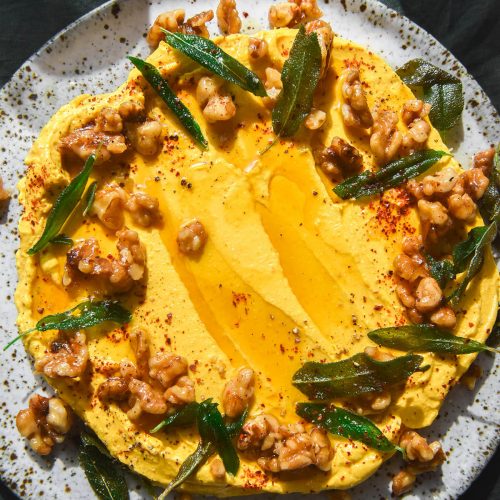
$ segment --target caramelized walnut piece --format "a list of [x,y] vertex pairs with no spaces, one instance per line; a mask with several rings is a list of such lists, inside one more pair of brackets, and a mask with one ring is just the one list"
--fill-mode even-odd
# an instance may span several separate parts
[[139,101],[135,100],[128,100],[121,103],[119,107],[119,113],[122,118],[127,121],[132,121],[141,120],[144,116],[145,111],[144,104]]
[[48,398],[35,394],[30,399],[28,408],[20,411],[16,417],[16,425],[21,435],[28,439],[31,447],[35,452],[41,455],[47,455],[51,452],[54,445],[64,441],[65,435],[70,429],[72,422],[72,416],[70,410],[61,399],[54,397]]
[[188,367],[186,359],[173,353],[159,352],[149,359],[149,376],[154,379],[160,382],[161,385],[165,388],[169,388],[178,378],[187,374],[187,367]]
[[0,202],[5,201],[9,199],[11,195],[10,194],[4,187],[3,179],[0,176]]
[[456,325],[456,321],[457,322],[455,313],[452,308],[446,306],[441,307],[431,314],[430,319],[431,323],[435,324],[436,326],[449,329],[453,329]]
[[315,20],[306,24],[306,34],[316,33],[321,52],[322,61],[321,66],[320,78],[323,78],[327,73],[330,61],[330,56],[334,38],[334,34],[330,24],[322,20]]
[[193,34],[207,38],[209,38],[209,33],[206,24],[214,18],[214,13],[211,9],[207,11],[204,11],[190,18],[182,25],[181,30],[184,33],[189,34]]
[[220,30],[224,35],[233,34],[239,33],[241,29],[241,20],[238,13],[235,0],[220,0],[216,11],[217,17],[218,26]]
[[195,387],[193,381],[187,376],[181,376],[174,385],[168,388],[165,392],[164,396],[167,402],[174,405],[178,406],[187,404],[195,401]]
[[305,127],[311,130],[316,130],[322,127],[326,120],[326,113],[321,110],[313,108],[309,114],[306,118],[304,123]]
[[128,136],[135,150],[140,154],[144,156],[155,156],[161,148],[163,141],[163,126],[159,121],[153,120],[149,120],[134,127],[128,127]]
[[262,59],[268,55],[268,46],[267,42],[263,39],[256,38],[251,36],[249,39],[248,51],[250,59],[257,60]]
[[424,146],[430,134],[431,128],[425,117],[430,113],[431,105],[418,99],[413,99],[405,102],[403,106],[402,115],[402,121],[408,127],[408,132],[403,135],[402,144],[402,154],[409,154]]
[[339,181],[345,176],[352,175],[357,172],[362,168],[363,159],[359,152],[351,145],[343,139],[339,137],[334,137],[330,146],[315,153],[315,159],[316,163],[323,171],[327,175],[334,181]]
[[290,2],[283,2],[270,7],[268,16],[270,25],[274,28],[289,27],[293,27],[303,22],[319,19],[323,14],[323,13],[317,4],[317,0],[294,0]]
[[416,480],[416,475],[407,469],[403,469],[395,475],[392,481],[392,491],[394,495],[399,496],[410,491],[413,487]]
[[211,461],[210,466],[210,471],[214,479],[216,479],[220,480],[224,479],[226,475],[226,471],[222,462],[220,458],[216,457]]
[[122,227],[124,223],[124,206],[127,200],[127,192],[115,182],[107,183],[102,189],[97,190],[92,208],[91,213],[97,216],[100,221],[108,228],[116,231]]
[[385,164],[391,161],[397,154],[402,142],[402,135],[397,128],[398,119],[397,114],[391,111],[383,111],[375,114],[370,141],[370,146],[372,151],[377,159],[381,164]]
[[238,449],[242,451],[252,449],[263,450],[267,450],[274,445],[274,436],[278,432],[279,426],[279,422],[274,416],[267,414],[261,414],[248,420],[243,427],[237,442]]
[[160,43],[166,37],[161,28],[165,29],[171,32],[176,32],[180,31],[184,21],[185,15],[184,9],[177,9],[163,13],[158,16],[148,32],[146,40],[152,49],[156,49]]
[[132,378],[127,386],[131,395],[129,399],[131,406],[130,410],[127,412],[127,416],[132,420],[138,419],[143,413],[156,414],[163,414],[167,412],[168,407],[163,395],[160,391],[156,390],[149,384],[143,381],[134,378]]
[[432,175],[425,176],[422,181],[422,189],[424,196],[431,197],[435,195],[446,195],[452,191],[458,181],[459,175],[453,168],[447,167]]
[[195,255],[200,252],[201,252],[206,243],[208,237],[204,227],[201,222],[196,219],[194,219],[181,227],[177,236],[177,244],[180,252],[186,255]]
[[264,104],[269,108],[273,108],[283,88],[283,85],[281,77],[281,73],[276,69],[271,67],[265,68],[265,77],[264,84],[267,94],[263,99]]
[[[357,127],[368,128],[372,126],[374,122],[372,115],[369,109],[365,94],[360,79],[360,74],[358,68],[348,68],[343,71],[341,76],[342,82],[342,94],[345,101],[342,107],[342,113],[344,124],[348,127]],[[380,118],[378,127],[380,128],[381,119]]]
[[217,78],[206,76],[199,80],[196,91],[196,97],[198,102],[203,109],[203,114],[208,123],[212,123],[229,120],[235,116],[236,112],[236,107],[230,95],[221,90],[223,82]]
[[479,152],[474,155],[473,164],[473,168],[480,169],[484,175],[489,176],[493,165],[493,160],[495,153],[495,148],[490,148]]
[[95,123],[95,130],[99,132],[109,133],[113,133],[113,134],[122,132],[123,128],[123,123],[122,118],[119,112],[114,109],[109,107],[104,107],[101,111],[97,117]]
[[222,396],[222,402],[225,413],[228,417],[235,418],[242,414],[245,409],[249,406],[250,402],[253,397],[255,388],[255,377],[254,370],[247,367],[241,367],[236,374],[225,386]]
[[104,382],[100,384],[97,391],[97,395],[100,400],[105,402],[110,401],[119,401],[126,400],[129,396],[129,390],[128,388],[129,382],[126,378],[120,377],[111,377]]
[[159,203],[157,198],[151,196],[146,193],[138,191],[133,193],[126,202],[125,207],[130,213],[135,223],[144,227],[148,227],[161,217],[159,210]]
[[52,378],[61,377],[66,377],[73,378],[81,376],[85,371],[89,357],[88,348],[86,342],[86,336],[82,333],[78,332],[68,338],[62,334],[57,341],[51,342],[50,351],[35,362],[35,367],[36,371]]

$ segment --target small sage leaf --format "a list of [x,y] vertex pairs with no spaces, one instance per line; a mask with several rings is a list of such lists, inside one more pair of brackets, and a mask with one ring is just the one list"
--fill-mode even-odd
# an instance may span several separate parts
[[417,371],[423,371],[429,367],[420,368],[423,358],[418,355],[411,354],[383,362],[377,361],[363,353],[358,353],[350,358],[337,362],[328,363],[306,362],[294,375],[292,381],[294,386],[311,399],[316,400],[325,400],[346,397],[355,397],[365,393],[380,392],[388,386],[406,381],[411,374]]
[[458,78],[422,59],[415,59],[408,62],[396,71],[399,76],[400,76],[404,83],[413,88],[417,87],[423,89],[423,99],[431,105],[431,109],[429,117],[433,125],[439,130],[446,130],[451,128],[456,125],[463,111],[464,103],[462,83]]
[[291,137],[297,132],[301,124],[311,110],[313,102],[313,96],[320,77],[321,67],[321,51],[316,33],[306,35],[304,26],[301,26],[291,48],[289,57],[284,64],[282,74],[283,87],[272,113],[273,130],[278,137]]
[[449,282],[455,279],[456,276],[454,263],[447,259],[440,260],[436,259],[429,254],[425,254],[426,259],[430,274],[438,283],[443,290]]
[[220,47],[210,40],[197,35],[172,32],[162,29],[165,34],[165,40],[169,45],[178,50],[223,79],[229,82],[237,85],[245,90],[250,92],[257,96],[263,97],[267,95],[265,88],[258,76],[241,63],[225,52]]
[[28,255],[33,255],[44,249],[59,233],[61,229],[81,199],[95,161],[95,153],[88,157],[82,170],[63,190],[59,195],[54,204],[47,218],[44,230],[40,238],[35,245],[28,250]]
[[200,404],[196,402],[192,402],[177,410],[172,414],[167,417],[149,432],[151,433],[155,433],[165,427],[180,426],[192,425],[196,423],[199,405]]
[[85,194],[85,206],[82,214],[85,218],[90,211],[93,205],[95,198],[96,191],[98,186],[98,182],[94,181],[88,188]]
[[187,107],[182,102],[173,91],[167,81],[161,75],[157,68],[153,65],[139,58],[128,56],[128,59],[134,64],[154,90],[170,109],[189,133],[201,147],[205,149],[208,147],[208,143],[203,134],[199,125],[196,121]]
[[64,234],[60,234],[50,240],[50,243],[55,244],[59,244],[71,246],[73,245],[73,240],[66,235]]
[[416,325],[408,325],[397,327],[391,327],[378,329],[368,333],[368,337],[378,345],[403,351],[418,352],[431,352],[443,354],[452,354],[456,355],[487,351],[498,352],[497,350],[482,343],[471,339],[456,336],[447,331],[430,324],[420,324]]
[[123,474],[119,467],[117,467],[114,460],[109,455],[102,453],[100,448],[84,438],[83,437],[79,452],[79,461],[90,484],[96,495],[103,500],[129,500],[129,495],[128,488]]
[[296,412],[300,417],[313,424],[328,431],[333,434],[364,443],[369,446],[380,451],[389,453],[395,451],[399,448],[389,441],[375,424],[365,417],[336,406],[319,403],[297,403]]
[[351,177],[336,186],[333,190],[340,198],[345,199],[354,198],[356,199],[369,196],[380,193],[388,189],[396,187],[408,180],[418,176],[428,169],[448,153],[442,151],[428,150],[421,150],[402,158],[389,163],[382,167],[377,172],[366,171]]

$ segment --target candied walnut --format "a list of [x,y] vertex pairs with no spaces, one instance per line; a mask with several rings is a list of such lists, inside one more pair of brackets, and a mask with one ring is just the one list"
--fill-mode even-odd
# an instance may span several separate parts
[[122,377],[112,377],[107,380],[99,385],[97,393],[98,398],[102,401],[121,401],[127,399],[129,395],[129,391],[128,387],[129,383],[127,379]]
[[239,369],[237,374],[225,386],[222,396],[222,402],[226,415],[232,418],[236,417],[242,414],[244,410],[248,407],[250,402],[253,397],[255,388],[255,375],[253,370],[247,367],[243,367]]
[[222,85],[223,82],[218,78],[213,77],[209,76],[202,76],[198,82],[196,92],[196,98],[201,107],[205,107],[210,98],[218,94],[218,91]]
[[423,243],[422,238],[419,234],[419,236],[407,236],[403,238],[402,245],[402,249],[405,254],[409,256],[420,255],[423,249]]
[[125,203],[127,199],[127,192],[116,183],[112,181],[112,183],[107,184],[101,189],[97,190],[91,212],[96,215],[101,222],[108,228],[116,231],[122,227],[124,223],[124,217],[123,213]]
[[193,34],[207,38],[209,38],[209,33],[206,24],[214,18],[214,13],[211,9],[207,11],[204,11],[190,18],[182,25],[181,30],[184,33],[189,34]]
[[136,151],[140,154],[146,156],[152,156],[157,154],[163,142],[162,132],[163,134],[163,125],[158,121],[152,119],[141,124],[134,128],[129,128],[129,137]]
[[394,357],[393,355],[387,352],[385,352],[376,347],[369,346],[364,349],[365,354],[370,357],[376,361],[383,362],[392,360]]
[[373,122],[372,133],[370,139],[370,146],[372,151],[379,162],[384,164],[392,160],[397,154],[402,142],[402,135],[397,128],[398,119],[397,114],[391,111],[384,111],[376,114]]
[[164,388],[169,388],[174,382],[178,378],[187,374],[187,363],[186,359],[178,355],[171,353],[158,352],[153,357],[149,359],[149,374],[151,378],[159,381]]
[[438,226],[445,226],[449,221],[448,212],[446,208],[442,203],[438,202],[431,202],[423,199],[419,200],[417,205],[418,207],[419,215],[422,221]]
[[203,110],[203,115],[208,123],[213,123],[230,120],[236,115],[236,107],[231,96],[224,94],[216,94],[209,99]]
[[424,196],[423,187],[423,183],[418,181],[415,179],[410,179],[406,184],[406,190],[416,201],[423,199],[425,195]]
[[210,471],[214,479],[224,479],[226,475],[226,471],[222,462],[217,456],[216,458],[215,458],[211,461],[210,466]]
[[119,107],[119,113],[123,120],[133,121],[137,120],[141,120],[144,116],[145,110],[144,105],[140,101],[134,100],[128,100],[121,103]]
[[489,184],[489,180],[487,176],[483,172],[480,168],[473,168],[468,170],[461,174],[461,178],[463,181],[465,190],[470,196],[473,200],[477,200],[481,198],[484,194]]
[[417,99],[412,99],[414,100],[409,100],[404,103],[402,113],[402,120],[405,125],[408,125],[418,119],[424,118],[430,113],[431,105],[421,100]]
[[452,194],[448,199],[448,211],[454,218],[468,222],[471,222],[474,218],[477,211],[477,207],[473,199],[466,193],[462,194]]
[[184,9],[177,9],[163,13],[158,16],[148,32],[146,40],[152,49],[157,48],[160,43],[166,37],[161,28],[165,29],[171,32],[176,32],[180,31],[184,21],[185,15]]
[[322,127],[326,120],[326,114],[324,111],[313,108],[309,114],[306,118],[304,123],[305,127],[311,130],[316,130]]
[[351,145],[343,139],[339,137],[334,137],[330,146],[315,153],[315,160],[317,165],[319,165],[323,172],[334,180],[340,180],[344,176],[351,175],[359,171],[362,167],[363,159],[360,153]]
[[119,134],[113,135],[96,130],[94,126],[92,125],[75,130],[59,141],[59,150],[63,153],[70,152],[85,161],[91,154],[96,153],[96,157],[95,164],[98,165],[108,161],[112,155],[118,155],[126,151],[127,147],[124,136]]
[[415,308],[422,313],[428,312],[436,308],[441,302],[443,298],[443,294],[439,285],[435,279],[430,277],[424,277],[419,283],[415,292],[416,298]]
[[405,254],[399,254],[394,260],[394,272],[400,277],[409,282],[413,282],[420,278],[428,275],[428,273],[423,260],[418,254],[411,257]]
[[[117,246],[120,257],[119,266],[115,266],[114,272],[110,275],[110,282],[119,288],[123,287],[128,288],[133,284],[132,282],[141,280],[144,277],[146,258],[145,248],[140,242],[137,232],[126,228],[116,233],[118,240]],[[125,271],[126,277],[123,276]]]
[[437,441],[428,444],[426,439],[413,430],[408,430],[401,435],[399,443],[406,453],[407,460],[411,462],[417,462],[431,465],[436,467],[445,460],[440,443]]
[[70,429],[72,422],[72,416],[69,408],[65,405],[61,399],[54,397],[48,398],[35,394],[30,399],[28,408],[20,411],[16,417],[16,425],[21,435],[28,439],[31,447],[35,452],[41,455],[48,455],[56,443],[60,443],[64,441],[65,435]]
[[273,107],[277,100],[280,93],[283,88],[283,85],[280,72],[272,67],[265,68],[265,76],[264,85],[266,89],[267,93],[267,97],[264,97],[263,100],[264,104],[268,107]]
[[453,329],[456,325],[456,317],[455,312],[451,308],[447,306],[443,306],[434,312],[429,318],[431,322],[437,326],[444,328]]
[[240,33],[242,23],[236,8],[236,4],[235,0],[220,0],[216,11],[217,17],[218,26],[220,30],[224,35],[231,34]]
[[3,179],[0,176],[0,202],[3,201],[5,201],[9,199],[11,195],[10,194],[4,187]]
[[73,378],[81,376],[86,369],[89,357],[88,348],[86,342],[86,337],[83,333],[77,332],[71,337],[67,338],[63,336],[51,343],[50,351],[35,362],[35,367],[36,371],[52,378],[61,377],[66,377]]
[[239,450],[246,450],[250,449],[265,450],[270,449],[274,444],[274,440],[273,436],[278,432],[279,426],[279,422],[274,416],[267,414],[261,414],[248,420],[243,427],[237,442],[237,446]]
[[404,134],[402,140],[403,154],[408,154],[422,147],[427,142],[431,129],[429,123],[424,119],[429,113],[431,108],[430,104],[424,102],[418,99],[408,100],[403,106],[402,117],[403,122],[408,128],[408,132]]
[[[370,128],[374,123],[373,118],[368,106],[365,93],[361,84],[359,70],[355,68],[349,68],[344,70],[341,76],[342,80],[342,92],[345,102],[342,106],[342,114],[345,125],[349,127],[357,127]],[[387,121],[382,113],[378,123],[378,128],[381,128],[381,124],[385,124]]]
[[380,393],[368,393],[358,397],[354,402],[356,412],[361,415],[374,415],[382,413],[389,407],[392,400],[391,394],[387,391],[384,391]]
[[170,387],[166,390],[164,395],[167,402],[176,405],[184,405],[191,402],[195,401],[195,387],[193,381],[187,376],[181,376],[174,385]]
[[131,366],[126,362],[129,360],[122,360],[120,367],[122,377],[133,376],[131,377],[143,379],[146,378],[149,373],[149,366],[150,352],[149,345],[146,333],[142,328],[135,328],[129,335],[130,344],[135,355],[136,359],[136,365]]
[[125,205],[125,207],[130,213],[135,223],[144,227],[148,227],[160,218],[159,205],[158,199],[143,192],[135,192],[130,196]]
[[267,42],[263,39],[251,37],[249,39],[248,52],[251,59],[256,60],[264,58],[268,55],[268,46]]
[[129,401],[132,407],[127,413],[127,416],[132,420],[138,419],[143,413],[156,414],[165,414],[168,408],[167,404],[162,393],[157,391],[149,384],[138,379],[132,378],[129,383],[128,387],[131,395]]
[[433,194],[443,195],[451,192],[457,182],[459,175],[453,168],[448,167],[432,175],[425,176],[422,183],[423,194],[428,197],[435,195]]
[[283,2],[270,7],[268,15],[269,23],[272,28],[291,27],[295,26],[300,18],[301,14],[301,10],[299,6],[295,3],[291,2]]
[[404,469],[395,475],[392,481],[392,491],[394,495],[399,496],[410,491],[413,487],[416,480],[416,475],[406,469]]
[[495,153],[495,148],[490,148],[479,152],[474,155],[473,163],[473,167],[481,170],[485,176],[489,176],[493,165],[493,160]]
[[330,24],[322,20],[314,20],[306,24],[306,34],[316,33],[321,51],[322,60],[320,78],[323,78],[327,73],[330,61],[331,50],[333,44],[334,34]]
[[462,376],[460,379],[460,383],[466,387],[471,391],[474,389],[478,380],[482,376],[483,372],[481,367],[476,364],[472,364],[468,369]]
[[406,307],[411,309],[415,307],[415,302],[416,300],[413,293],[413,289],[409,282],[405,280],[400,280],[396,288],[396,293],[401,303]]
[[204,227],[201,222],[196,219],[194,219],[181,227],[177,236],[177,244],[180,252],[186,255],[194,255],[200,252],[206,244],[208,237]]
[[110,133],[118,133],[122,132],[123,128],[123,123],[122,118],[119,112],[114,109],[109,107],[104,107],[100,112],[96,119],[95,124],[95,130],[99,132]]

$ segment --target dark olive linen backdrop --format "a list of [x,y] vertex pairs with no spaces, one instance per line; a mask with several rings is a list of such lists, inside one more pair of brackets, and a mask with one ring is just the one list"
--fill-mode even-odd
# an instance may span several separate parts
[[[500,108],[500,0],[382,0],[385,4],[408,17],[432,34],[460,60],[477,80],[489,96],[498,111]],[[105,0],[0,0],[0,86],[4,85],[23,62],[56,33],[92,9],[104,3]],[[500,500],[500,449],[482,473],[460,500]],[[0,499],[13,500],[17,498],[0,481]],[[165,0],[166,7],[174,4],[174,0]],[[244,5],[247,0],[237,0],[237,4]],[[350,0],[344,0],[348,5]]]

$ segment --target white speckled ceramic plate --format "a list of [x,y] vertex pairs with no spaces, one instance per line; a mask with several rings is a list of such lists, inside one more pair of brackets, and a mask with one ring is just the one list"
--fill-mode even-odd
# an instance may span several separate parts
[[[79,20],[49,42],[22,67],[0,93],[0,138],[1,154],[0,175],[12,192],[24,171],[23,159],[43,125],[60,106],[81,93],[97,93],[110,91],[123,81],[130,67],[124,58],[128,54],[149,54],[144,38],[148,26],[161,11],[184,6],[188,14],[215,7],[216,0],[172,1],[126,0],[108,3]],[[352,0],[327,2],[321,5],[337,33],[358,42],[383,55],[394,68],[410,58],[422,57],[458,75],[464,84],[466,106],[462,123],[446,138],[465,168],[469,166],[471,154],[500,140],[500,120],[487,97],[461,64],[432,37],[416,25],[375,1]],[[32,372],[32,365],[19,342],[15,347],[2,354],[0,366],[0,447],[1,453],[0,476],[22,498],[80,499],[95,498],[78,464],[75,443],[70,439],[49,458],[40,458],[30,450],[15,428],[15,416],[35,390],[50,391]],[[499,361],[488,355],[480,355],[480,363],[485,373],[474,393],[457,386],[450,393],[436,422],[426,433],[441,440],[449,455],[441,473],[422,475],[409,498],[434,499],[455,498],[466,489],[494,452],[499,440],[500,406],[497,391],[500,380]],[[17,278],[14,263],[14,253],[18,244],[16,228],[20,210],[16,196],[2,210],[0,217],[0,276],[2,280],[0,291],[0,345],[16,335],[16,311],[13,298]],[[370,479],[352,491],[355,499],[388,498],[390,477],[401,465],[395,458]],[[244,25],[246,32],[266,27],[269,1],[250,2],[237,0],[241,11],[246,11]],[[133,498],[148,498],[141,483],[130,477]],[[215,22],[211,31],[216,32]]]

